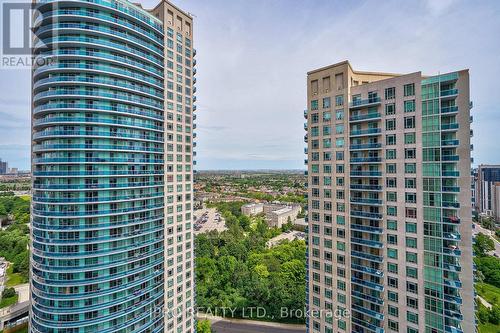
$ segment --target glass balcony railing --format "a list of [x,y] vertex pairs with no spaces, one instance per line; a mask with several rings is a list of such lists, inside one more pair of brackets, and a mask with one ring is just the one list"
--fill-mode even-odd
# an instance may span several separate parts
[[353,277],[351,277],[351,281],[356,284],[361,285],[370,289],[376,290],[378,291],[382,291],[384,290],[384,286],[380,284],[364,280]]
[[447,177],[459,177],[459,171],[451,170],[445,170],[443,171],[442,172],[442,176]]
[[457,123],[449,123],[445,124],[441,124],[441,129],[444,130],[455,130],[459,128],[459,124]]
[[362,100],[363,99],[353,100],[349,105],[349,106],[351,109],[356,108],[360,108],[373,105],[380,104],[381,102],[381,98],[379,97],[373,97],[371,98],[370,98]]
[[445,107],[441,107],[441,113],[453,113],[458,112],[458,106],[449,106]]
[[380,213],[374,213],[362,211],[359,211],[351,210],[350,215],[352,216],[365,218],[370,219],[382,219],[382,214]]
[[382,321],[384,320],[384,315],[381,313],[363,307],[356,304],[352,304],[352,309],[369,316]]
[[373,205],[380,205],[382,204],[382,200],[380,199],[360,198],[351,198],[350,201],[352,203],[360,204]]
[[381,117],[381,114],[379,113],[367,113],[369,114],[358,115],[354,115],[349,118],[350,121],[359,121],[371,119],[376,119]]
[[440,92],[440,96],[443,97],[447,97],[451,96],[458,95],[458,89],[450,89],[448,90],[443,90]]
[[442,140],[441,143],[442,146],[458,146],[459,144],[459,140],[454,139],[451,139],[447,140]]
[[357,190],[365,190],[376,191],[380,191],[382,190],[382,186],[381,185],[357,184],[351,184],[350,187],[350,189]]
[[383,247],[383,243],[382,242],[365,239],[353,237],[351,237],[351,243],[359,244],[362,245],[375,248],[381,248]]
[[383,228],[368,226],[356,224],[351,224],[350,227],[353,231],[354,230],[371,233],[380,234],[383,232]]
[[351,171],[350,174],[350,176],[357,177],[381,177],[382,173],[381,171]]
[[442,161],[451,162],[455,161],[459,161],[459,156],[457,155],[443,155],[441,158]]
[[355,297],[362,300],[370,302],[375,304],[382,305],[384,304],[384,302],[381,298],[373,297],[366,293],[362,293],[358,291],[353,291],[355,290],[351,291],[351,296]]
[[371,254],[358,251],[351,250],[351,254],[352,256],[364,259],[371,261],[379,262],[379,263],[383,262],[383,257],[381,256],[373,255]]
[[381,143],[367,143],[365,144],[359,144],[351,145],[350,148],[352,150],[371,149],[379,148],[382,146]]
[[377,163],[381,162],[382,158],[380,157],[354,157],[350,158],[350,160],[351,163]]

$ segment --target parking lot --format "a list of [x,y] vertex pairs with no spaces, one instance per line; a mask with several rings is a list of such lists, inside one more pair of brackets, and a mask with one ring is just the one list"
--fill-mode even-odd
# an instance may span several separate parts
[[203,233],[208,232],[212,230],[216,230],[220,232],[226,230],[224,219],[220,215],[215,208],[204,208],[206,209],[196,210],[195,213],[195,221],[194,228],[195,234]]

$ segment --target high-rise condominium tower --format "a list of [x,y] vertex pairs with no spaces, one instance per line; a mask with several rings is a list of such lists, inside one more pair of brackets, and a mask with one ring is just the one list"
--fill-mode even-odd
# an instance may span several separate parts
[[33,72],[32,147],[33,192],[31,280],[32,301],[30,332],[194,332],[194,321],[189,310],[194,304],[192,217],[192,161],[195,80],[192,17],[164,0],[150,12],[123,0],[41,0],[36,3],[39,10],[35,18],[36,32],[34,55],[40,59],[53,59],[45,62],[39,61]]
[[304,113],[307,119],[309,232],[308,237],[308,306],[310,310],[347,310],[342,318],[312,312],[308,322],[308,332],[366,332],[445,333],[474,332],[474,307],[471,220],[470,161],[470,119],[469,78],[467,70],[429,77],[422,76],[420,72],[403,75],[354,71],[347,61],[308,72],[307,83],[309,109]]

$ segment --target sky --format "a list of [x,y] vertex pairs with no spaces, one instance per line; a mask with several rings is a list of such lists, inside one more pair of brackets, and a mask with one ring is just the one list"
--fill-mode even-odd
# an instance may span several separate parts
[[[497,147],[497,133],[500,128],[500,104],[496,97],[500,70],[500,1],[425,0],[420,1],[246,0],[171,0],[179,7],[192,14],[195,20],[194,43],[197,53],[197,169],[304,169],[303,111],[306,107],[306,73],[310,70],[348,59],[355,70],[407,73],[421,71],[428,76],[466,68],[470,68],[472,109],[474,135],[473,139],[475,164],[500,164],[500,151]],[[0,158],[21,169],[29,169],[30,137],[30,70],[0,70]],[[157,0],[141,0],[144,8],[153,8]]]

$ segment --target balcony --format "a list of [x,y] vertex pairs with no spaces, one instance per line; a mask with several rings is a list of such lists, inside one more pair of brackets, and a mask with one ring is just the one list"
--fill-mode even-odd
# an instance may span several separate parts
[[351,150],[355,150],[372,149],[381,148],[381,143],[367,143],[365,144],[359,144],[351,145],[350,148]]
[[459,218],[455,216],[446,216],[444,217],[443,218],[443,222],[446,223],[459,224],[460,222],[460,218]]
[[382,175],[381,171],[351,171],[350,174],[350,176],[355,177],[381,177]]
[[445,177],[459,177],[459,171],[451,170],[445,170],[443,171],[442,172],[442,176]]
[[441,124],[441,130],[445,131],[452,130],[457,130],[459,128],[459,124],[457,123],[449,123],[447,124]]
[[379,128],[368,128],[370,129],[358,130],[354,130],[350,131],[350,136],[360,136],[369,135],[373,135],[381,133],[381,129]]
[[451,162],[455,161],[459,161],[459,156],[457,155],[443,155],[441,158],[442,161]]
[[461,235],[458,233],[446,232],[444,233],[443,234],[443,238],[450,240],[457,240],[455,241],[461,240]]
[[308,109],[304,110],[303,114],[305,119],[309,118],[308,117],[308,110],[306,110]]
[[373,275],[379,277],[383,277],[383,271],[379,270],[369,267],[360,265],[352,264],[351,263],[351,268],[355,270]]
[[379,263],[383,262],[383,257],[381,256],[373,255],[371,254],[358,251],[351,250],[351,255],[355,257],[360,258],[371,261],[379,262]]
[[[384,315],[378,312],[365,308],[355,304],[352,304],[352,309],[357,311],[361,313],[382,321],[384,320]],[[352,282],[358,283],[353,280],[357,280],[359,279],[352,278]],[[358,280],[364,283],[366,281]],[[383,291],[383,286],[382,289]]]
[[349,120],[352,122],[362,121],[367,120],[371,120],[376,119],[381,117],[381,114],[377,112],[378,113],[370,113],[359,115],[355,115],[350,117]]
[[374,205],[382,205],[382,200],[380,199],[361,198],[354,198],[356,197],[352,198],[351,197],[350,202],[353,203],[359,204]]
[[362,211],[355,211],[351,210],[350,215],[356,217],[360,217],[369,219],[373,219],[377,220],[382,219],[382,214],[380,213],[374,213]]
[[381,185],[357,184],[351,184],[350,187],[350,189],[357,190],[363,190],[376,191],[380,191],[382,190],[382,186]]
[[366,239],[351,237],[351,243],[359,244],[362,245],[375,248],[382,248],[383,246],[382,242],[370,240]]
[[443,201],[442,203],[442,207],[451,208],[460,208],[460,204],[459,202],[449,201]]
[[451,192],[456,193],[460,192],[460,187],[456,186],[442,186],[442,192]]
[[355,100],[350,103],[349,106],[350,109],[358,109],[373,106],[378,105],[382,102],[381,101],[380,97],[373,97],[371,98],[370,98],[362,100]]
[[458,95],[458,89],[448,89],[450,90],[445,90],[441,91],[440,96],[443,97],[450,97]]
[[459,144],[459,140],[453,139],[450,139],[446,140],[442,140],[441,143],[442,146],[458,146]]
[[356,291],[351,291],[351,296],[355,297],[364,301],[367,301],[375,304],[382,305],[384,304],[383,300],[381,298],[373,297],[367,294]]
[[460,272],[461,270],[461,266],[459,264],[455,264],[443,263],[443,269],[454,272]]
[[445,331],[448,333],[464,333],[463,330],[459,327],[452,326],[448,325],[445,325]]
[[[384,329],[380,327],[360,319],[355,317],[354,316],[351,320],[353,324],[354,324],[358,326],[366,328],[370,331],[377,333],[384,333],[385,331]],[[359,330],[353,330],[353,332],[359,332]],[[360,332],[365,332],[365,330],[364,330]]]
[[381,157],[352,157],[350,160],[351,163],[380,163],[382,159]]
[[442,107],[441,109],[441,113],[454,113],[458,112],[458,106],[449,106],[447,107]]
[[382,234],[383,230],[382,228],[375,227],[362,225],[356,224],[351,224],[350,227],[353,230],[361,231],[369,233],[380,234]]
[[454,256],[461,256],[461,250],[460,250],[457,248],[443,248],[443,253]]

